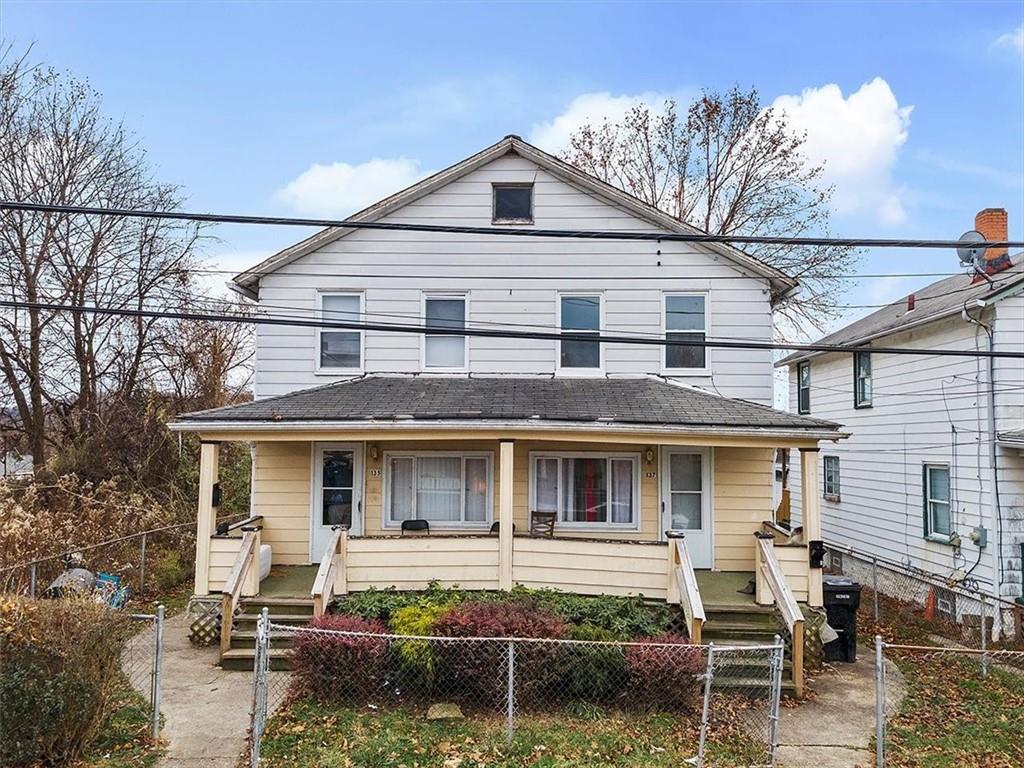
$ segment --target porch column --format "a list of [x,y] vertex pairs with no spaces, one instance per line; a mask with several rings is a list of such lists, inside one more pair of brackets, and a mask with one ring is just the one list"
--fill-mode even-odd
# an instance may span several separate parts
[[512,567],[513,549],[513,480],[514,440],[501,440],[500,444],[499,463],[499,590],[511,590],[513,583]]
[[[821,499],[818,462],[819,448],[800,448],[801,464],[801,488],[804,538],[807,543],[809,555],[822,539],[821,514],[820,503]],[[822,570],[819,562],[817,567],[810,567],[808,579],[808,605],[815,608],[823,606],[823,591]]]
[[220,443],[215,442],[202,442],[201,447],[199,477],[197,525],[194,590],[195,595],[209,595],[209,585],[208,580],[210,552],[210,539],[215,531],[217,509],[214,505],[214,487],[218,480]]

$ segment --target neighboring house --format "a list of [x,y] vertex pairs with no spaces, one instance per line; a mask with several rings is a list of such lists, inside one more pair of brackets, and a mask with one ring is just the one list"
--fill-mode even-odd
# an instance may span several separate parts
[[[858,354],[792,353],[777,364],[789,366],[791,411],[841,422],[853,436],[820,452],[822,528],[826,541],[923,569],[1010,599],[1021,597],[1021,567],[1024,544],[1024,359],[955,357],[922,357],[872,353],[872,346],[905,347],[918,349],[1024,351],[1024,258],[991,249],[985,256],[987,277],[965,274],[940,280],[821,339],[822,343],[861,346]],[[1007,214],[1002,209],[987,209],[978,214],[975,227],[990,240],[1007,240]],[[799,521],[802,504],[798,465],[793,467],[791,479],[793,518]],[[956,265],[955,256],[948,253],[946,265]]]
[[[427,325],[442,331],[433,335],[259,325],[254,403],[182,416],[173,428],[198,432],[203,440],[196,594],[261,590],[256,579],[237,581],[249,561],[237,530],[211,537],[218,441],[248,441],[254,448],[252,510],[275,565],[320,565],[329,581],[305,582],[321,601],[338,592],[385,586],[419,590],[432,581],[484,589],[507,589],[515,583],[595,594],[640,594],[693,607],[688,580],[681,599],[676,572],[689,567],[730,574],[738,587],[753,577],[764,521],[772,521],[775,448],[804,449],[810,466],[819,441],[842,438],[836,424],[773,409],[773,368],[769,351],[472,336],[463,332],[475,328],[662,336],[681,342],[719,337],[770,341],[773,304],[797,288],[796,280],[732,247],[659,241],[546,238],[337,228],[324,230],[237,276],[233,282],[265,315]],[[674,233],[694,230],[511,135],[475,155],[355,215],[353,221],[547,229]],[[792,597],[821,605],[820,569],[801,542],[776,548]],[[412,538],[409,521],[427,521],[430,537]],[[667,530],[685,532],[684,548],[667,540]],[[553,519],[553,536],[529,537]],[[819,538],[809,511],[808,538]]]

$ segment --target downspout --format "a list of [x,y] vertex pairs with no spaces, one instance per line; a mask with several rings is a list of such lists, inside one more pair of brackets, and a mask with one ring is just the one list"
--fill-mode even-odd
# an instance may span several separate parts
[[[992,521],[993,539],[993,596],[997,605],[1001,598],[1002,572],[1001,554],[1002,540],[1002,524],[998,469],[998,450],[996,438],[995,397],[995,358],[990,355],[987,359],[988,372],[987,415],[987,434],[989,446]],[[987,305],[984,300],[976,299],[969,304],[965,303],[962,315],[964,320],[977,326],[986,332],[987,348],[990,353],[994,351],[994,331],[992,327],[971,316],[968,309],[977,308],[979,317]],[[1000,620],[993,620],[994,639],[999,640],[1001,625]]]

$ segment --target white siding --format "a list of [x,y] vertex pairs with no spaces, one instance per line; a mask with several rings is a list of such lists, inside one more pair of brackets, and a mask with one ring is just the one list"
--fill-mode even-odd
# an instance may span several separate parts
[[[429,234],[362,230],[343,237],[261,279],[260,301],[266,312],[292,312],[312,316],[318,291],[356,290],[365,292],[365,309],[371,321],[418,322],[422,290],[469,292],[469,320],[474,323],[519,324],[552,330],[556,322],[556,295],[559,290],[592,290],[604,293],[605,332],[661,334],[661,296],[664,291],[708,291],[708,335],[770,339],[772,330],[767,282],[762,278],[744,276],[734,264],[708,251],[685,244]],[[534,182],[535,188],[535,225],[539,228],[657,231],[651,225],[560,180],[521,157],[505,156],[401,209],[385,219],[393,221],[490,226],[492,181]],[[328,383],[336,378],[315,374],[315,332],[311,329],[260,326],[257,333],[256,396],[265,397]],[[688,382],[726,395],[772,404],[771,354],[766,351],[708,350],[712,375],[686,377]],[[556,342],[470,337],[469,371],[484,374],[550,374],[555,370]],[[368,331],[365,341],[365,372],[420,372],[420,340],[419,336]],[[607,344],[604,351],[607,374],[660,373],[661,348]],[[608,274],[625,279],[608,281]]]
[[[850,355],[826,355],[811,359],[811,415],[840,422],[853,436],[836,444],[822,444],[821,455],[840,456],[841,501],[821,500],[824,540],[949,575],[956,568],[972,569],[980,552],[967,537],[976,524],[988,528],[989,542],[972,574],[984,588],[991,589],[993,580],[993,548],[995,539],[989,495],[991,485],[986,416],[987,362],[982,359],[883,355],[872,355],[873,383],[873,408],[853,409],[852,362]],[[951,546],[925,540],[923,533],[922,464],[949,463],[955,529],[963,539],[963,559],[955,560]],[[884,345],[970,350],[987,348],[984,334],[957,316],[914,331],[885,337]],[[1010,499],[1016,499],[1016,517],[1021,518],[1020,500],[1024,483],[1020,458],[1001,450],[1001,488],[1005,519]],[[801,519],[800,463],[794,454],[790,482],[795,521]],[[1016,386],[1024,385],[1019,366],[1001,365],[999,370],[1006,383],[1016,377]],[[1015,583],[1003,585],[1003,594],[1019,595],[1019,558],[1015,558]],[[796,366],[790,366],[790,409],[796,411]],[[1014,410],[1010,393],[1001,393],[1000,403],[1007,415]],[[1018,326],[1015,342],[1020,349],[1022,326]],[[1019,399],[1015,412],[1020,426]]]
[[[1024,542],[1024,450],[998,447],[1000,506],[1004,527],[1002,555],[1005,594],[1023,595],[1024,569],[1021,556],[1021,547]],[[1024,429],[1024,359],[997,359],[995,363],[996,401],[996,431],[1001,432]],[[1024,293],[998,301],[995,307],[995,344],[997,350],[1024,352]]]

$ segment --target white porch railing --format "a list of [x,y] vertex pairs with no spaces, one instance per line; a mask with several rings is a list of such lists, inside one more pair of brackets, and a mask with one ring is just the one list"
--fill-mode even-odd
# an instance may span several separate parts
[[238,524],[243,532],[238,552],[231,570],[226,578],[222,593],[221,638],[221,654],[230,649],[234,615],[240,597],[244,591],[249,595],[255,595],[258,591],[258,557],[262,527],[256,524],[262,518],[251,518]]
[[676,597],[684,615],[691,640],[694,644],[701,644],[703,627],[706,618],[693,564],[688,552],[684,536],[670,532],[668,536],[669,601],[674,602]]
[[797,696],[803,696],[803,673],[804,617],[794,594],[775,555],[774,546],[774,537],[769,533],[758,532],[754,534],[756,539],[755,601],[761,605],[776,605],[785,625],[791,640],[792,650],[792,673]]
[[311,595],[313,599],[314,615],[318,617],[324,615],[334,596],[347,593],[347,546],[348,534],[347,529],[339,527],[334,529],[323,556],[311,590]]

